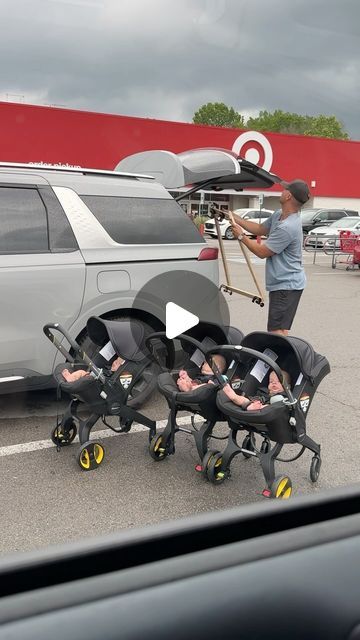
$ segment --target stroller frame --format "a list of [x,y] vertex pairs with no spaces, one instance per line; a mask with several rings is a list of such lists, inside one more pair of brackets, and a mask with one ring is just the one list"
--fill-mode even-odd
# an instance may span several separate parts
[[[176,419],[179,411],[193,412],[195,414],[200,412],[191,409],[187,404],[181,405],[176,398],[177,392],[173,392],[171,399],[167,399],[168,405],[170,410],[166,427],[161,434],[155,434],[150,443],[149,451],[152,458],[157,461],[162,461],[166,456],[175,454],[175,433],[181,432],[193,435],[200,461],[202,461],[208,450],[208,441],[212,434],[213,429],[215,425],[219,420],[219,411],[215,417],[204,418],[204,422],[200,428],[195,427],[194,415],[191,419],[193,429],[183,427],[178,425]],[[214,346],[211,350],[204,352],[204,346],[196,339],[181,333],[176,339],[187,342],[203,353],[205,359],[208,353],[207,360],[211,366],[210,361],[210,353],[218,352],[218,348]],[[167,336],[165,332],[156,332],[147,337],[146,344],[151,352],[151,341],[157,339],[163,339]],[[214,373],[223,384],[223,379],[220,374],[213,369]],[[196,469],[201,471],[201,465],[197,465]]]
[[[99,395],[98,410],[91,413],[84,420],[79,416],[78,409],[85,403],[77,398],[73,398],[52,432],[51,437],[58,450],[63,447],[71,444],[76,436],[77,432],[76,422],[78,425],[78,433],[81,446],[78,457],[79,465],[85,470],[90,470],[99,467],[104,457],[105,451],[103,445],[97,440],[90,440],[90,431],[101,416],[105,425],[116,433],[125,433],[130,431],[132,424],[135,420],[139,423],[149,428],[149,442],[156,435],[156,422],[126,405],[126,401],[135,380],[125,392],[119,383],[119,377],[122,371],[122,366],[110,376],[104,375],[103,370],[99,368],[62,326],[56,323],[48,323],[42,328],[46,336],[70,364],[85,364],[96,380],[101,383],[103,388]],[[67,341],[73,351],[74,356],[67,350],[54,334],[54,330],[60,333]],[[106,422],[105,416],[118,416],[120,425],[118,429]],[[76,356],[80,358],[81,362],[76,360]],[[119,392],[123,396],[119,400]]]
[[[255,457],[259,459],[266,483],[266,487],[262,492],[263,497],[280,498],[289,498],[292,492],[292,483],[288,476],[275,476],[275,460],[286,462],[297,460],[307,448],[314,453],[310,468],[310,478],[312,482],[316,482],[319,476],[321,466],[320,445],[307,435],[305,428],[296,418],[295,411],[297,401],[294,397],[290,388],[281,373],[281,369],[277,363],[265,354],[256,350],[241,346],[220,346],[211,350],[210,354],[232,352],[234,358],[241,362],[242,353],[261,360],[273,370],[282,382],[285,394],[284,403],[289,407],[289,425],[294,435],[294,444],[298,443],[301,447],[300,452],[292,458],[286,459],[278,458],[285,443],[275,442],[273,446],[266,428],[262,429],[260,425],[249,429],[248,425],[244,425],[243,430],[248,432],[240,447],[237,443],[237,436],[242,427],[235,424],[235,420],[230,417],[226,417],[230,431],[227,446],[223,452],[213,451],[208,451],[202,460],[202,469],[204,477],[215,484],[220,484],[231,475],[230,466],[233,459],[236,455],[242,454],[246,458]],[[255,446],[255,434],[260,435],[263,439],[259,449]],[[210,365],[207,352],[206,358]]]

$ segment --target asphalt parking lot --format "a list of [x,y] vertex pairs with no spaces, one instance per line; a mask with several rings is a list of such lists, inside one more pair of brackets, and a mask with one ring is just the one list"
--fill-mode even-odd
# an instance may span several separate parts
[[[179,433],[176,442],[176,454],[160,463],[153,462],[148,453],[148,437],[146,432],[138,431],[113,437],[100,424],[107,457],[96,471],[85,473],[79,468],[76,459],[79,444],[74,444],[58,453],[49,441],[49,434],[64,403],[57,405],[54,391],[20,396],[0,396],[0,464],[2,532],[0,547],[1,553],[27,550],[112,532],[123,528],[139,526],[212,510],[218,510],[265,499],[260,494],[265,485],[258,461],[235,458],[230,479],[220,486],[212,486],[194,471],[197,458],[193,437]],[[358,403],[359,392],[358,320],[360,309],[360,270],[348,271],[342,266],[331,270],[331,257],[319,255],[314,265],[312,255],[304,254],[308,283],[291,333],[311,342],[315,350],[327,356],[331,365],[331,373],[321,384],[315,396],[307,421],[307,429],[310,436],[321,444],[323,463],[318,483],[314,486],[309,479],[311,455],[308,451],[298,460],[288,464],[278,462],[277,471],[287,473],[293,481],[294,497],[360,481],[358,429],[360,414]],[[248,299],[234,294],[228,300],[232,324],[246,333],[266,328],[267,306],[262,309]],[[226,248],[234,285],[247,290],[253,286],[236,242],[226,241]],[[167,417],[167,408],[160,395],[155,395],[141,411],[160,422]],[[255,258],[253,264],[257,275],[263,280],[264,264]],[[287,455],[291,455],[293,448],[288,446]],[[209,240],[209,244],[216,245],[216,240]]]

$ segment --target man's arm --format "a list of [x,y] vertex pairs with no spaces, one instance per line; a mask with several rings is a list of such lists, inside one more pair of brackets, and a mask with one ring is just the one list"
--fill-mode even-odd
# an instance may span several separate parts
[[[261,224],[242,218],[233,212],[232,215],[236,223],[251,234],[255,236],[268,235],[268,229],[265,225]],[[225,217],[231,221],[228,213]]]
[[[240,237],[243,244],[255,255],[260,258],[267,258],[272,256],[275,252],[271,251],[265,244],[260,244],[255,240],[248,238],[243,232],[241,226],[237,225],[231,226],[236,238]],[[255,223],[252,223],[260,227],[262,226]]]

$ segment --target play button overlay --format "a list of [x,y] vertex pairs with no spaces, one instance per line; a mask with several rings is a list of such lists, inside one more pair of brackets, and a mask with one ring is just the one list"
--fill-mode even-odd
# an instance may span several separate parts
[[185,332],[200,323],[197,316],[176,304],[172,302],[168,302],[166,305],[166,336],[168,339],[172,339]]
[[[213,280],[195,271],[197,264],[194,260],[194,271],[182,269],[171,269],[174,263],[168,262],[159,265],[155,263],[150,267],[164,270],[164,272],[150,279],[136,294],[132,306],[134,316],[146,323],[148,333],[156,331],[166,331],[166,339],[174,341],[175,349],[181,348],[176,338],[180,334],[190,331],[192,336],[196,335],[196,339],[205,339],[210,333],[205,329],[209,324],[221,326],[219,341],[223,335],[224,327],[230,326],[230,317],[227,299]],[[216,265],[209,263],[208,271],[216,277]],[[205,270],[200,261],[198,268]],[[143,353],[148,356],[148,352],[146,348]],[[143,348],[139,344],[139,349]]]

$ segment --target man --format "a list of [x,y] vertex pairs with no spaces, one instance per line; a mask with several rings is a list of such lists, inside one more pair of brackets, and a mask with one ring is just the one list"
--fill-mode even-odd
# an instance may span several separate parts
[[[281,210],[277,211],[261,224],[256,223],[242,219],[234,214],[236,224],[232,227],[235,236],[254,254],[258,257],[266,259],[266,288],[269,293],[269,309],[267,330],[274,333],[288,335],[304,288],[306,284],[306,278],[302,263],[302,244],[303,240],[301,220],[299,210],[310,198],[310,192],[307,183],[298,179],[288,183],[284,182],[280,183],[284,189],[280,197]],[[261,244],[245,235],[243,229],[256,236],[267,236]]]

